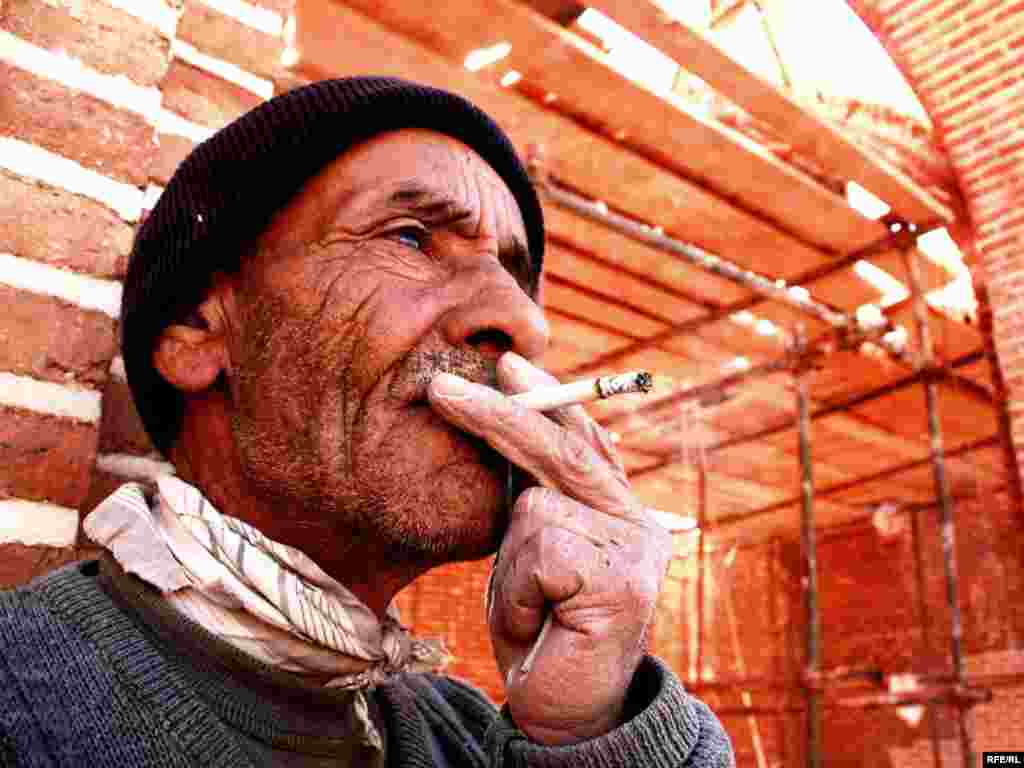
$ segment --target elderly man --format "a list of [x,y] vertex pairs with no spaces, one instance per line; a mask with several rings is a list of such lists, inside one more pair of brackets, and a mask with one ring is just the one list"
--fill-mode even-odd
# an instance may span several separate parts
[[[488,117],[457,96],[393,79],[355,78],[313,84],[267,102],[199,146],[181,166],[138,234],[125,287],[122,342],[128,379],[147,430],[178,470],[151,494],[135,484],[121,489],[86,518],[85,531],[107,550],[101,560],[75,564],[0,598],[0,763],[30,766],[486,766],[725,766],[733,763],[729,741],[715,718],[643,647],[671,544],[633,494],[606,434],[577,406],[546,415],[526,410],[507,396],[555,381],[528,361],[543,353],[549,333],[537,299],[544,242],[540,205],[508,140]],[[488,595],[488,621],[508,700],[500,712],[467,684],[425,671],[440,659],[439,648],[410,637],[389,605],[398,590],[435,565],[487,556],[499,552]]]

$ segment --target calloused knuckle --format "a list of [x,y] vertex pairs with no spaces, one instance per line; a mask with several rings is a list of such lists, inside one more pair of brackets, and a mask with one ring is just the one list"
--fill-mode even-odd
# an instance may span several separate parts
[[533,486],[523,491],[518,497],[514,505],[514,514],[517,516],[525,516],[533,514],[539,514],[543,515],[544,511],[553,503],[551,490],[540,486]]
[[559,447],[558,456],[563,472],[575,479],[588,477],[594,471],[596,456],[594,450],[586,443],[575,436],[567,433],[561,441]]

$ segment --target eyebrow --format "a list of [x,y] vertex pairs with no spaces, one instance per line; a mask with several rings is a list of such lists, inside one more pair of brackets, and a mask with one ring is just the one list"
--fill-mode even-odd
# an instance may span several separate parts
[[447,195],[439,192],[417,181],[402,182],[389,194],[384,203],[388,208],[398,208],[419,214],[429,219],[438,219],[445,218],[453,221],[473,215],[470,210]]
[[[454,222],[472,215],[471,211],[451,197],[415,180],[400,182],[384,201],[384,205],[389,208],[406,210],[421,216],[429,221],[439,221]],[[539,283],[539,271],[526,244],[518,237],[513,236],[503,240],[499,245],[499,258],[512,273],[526,278],[531,292],[535,292]]]

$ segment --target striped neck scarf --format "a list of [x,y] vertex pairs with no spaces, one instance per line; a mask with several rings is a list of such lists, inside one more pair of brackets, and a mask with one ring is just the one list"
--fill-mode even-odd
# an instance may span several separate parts
[[394,603],[380,620],[364,603],[299,550],[274,542],[241,520],[219,513],[196,488],[171,475],[158,479],[156,495],[150,502],[143,486],[130,482],[100,504],[84,521],[87,536],[108,550],[122,567],[157,588],[173,606],[207,630],[272,667],[329,681],[325,685],[359,691],[375,686],[397,672],[439,670],[450,658],[439,642],[414,639],[401,624]]

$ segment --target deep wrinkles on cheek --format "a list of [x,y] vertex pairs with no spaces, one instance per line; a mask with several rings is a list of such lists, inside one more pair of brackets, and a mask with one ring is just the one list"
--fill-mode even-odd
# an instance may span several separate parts
[[[369,342],[366,318],[380,290],[376,285],[347,315],[341,316],[332,313],[332,299],[344,306],[344,297],[335,293],[340,280],[352,278],[352,268],[344,268],[332,277],[324,289],[324,294],[313,320],[310,338],[324,340],[324,345],[316,352],[316,364],[326,382],[322,389],[329,395],[332,389],[340,399],[340,411],[337,415],[338,424],[331,425],[331,434],[336,436],[336,443],[344,452],[342,470],[351,474],[356,472],[355,455],[353,450],[360,423],[365,424],[367,411],[365,397],[358,394],[358,381],[367,377],[358,375],[367,369]],[[324,435],[323,413],[331,414],[331,410],[322,408],[317,411],[314,439]],[[355,268],[359,267],[349,260],[358,257],[363,247],[358,247],[344,257]],[[324,462],[326,471],[334,471],[334,460]],[[342,432],[336,434],[338,426]]]

